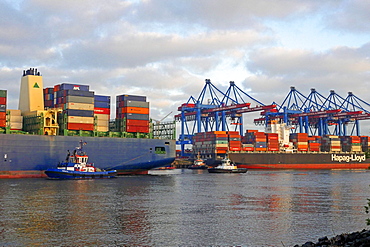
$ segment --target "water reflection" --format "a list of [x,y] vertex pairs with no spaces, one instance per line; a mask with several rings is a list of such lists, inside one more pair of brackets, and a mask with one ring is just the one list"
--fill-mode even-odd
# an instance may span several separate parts
[[287,246],[314,240],[325,235],[331,236],[339,233],[360,230],[365,227],[364,206],[369,195],[369,172],[337,171],[250,171],[246,174],[210,174],[203,172],[184,171],[178,174],[153,176],[131,176],[108,180],[91,180],[61,181],[38,179],[0,180],[0,245],[16,246],[45,245],[102,246],[106,245],[173,246],[232,245],[251,246]]

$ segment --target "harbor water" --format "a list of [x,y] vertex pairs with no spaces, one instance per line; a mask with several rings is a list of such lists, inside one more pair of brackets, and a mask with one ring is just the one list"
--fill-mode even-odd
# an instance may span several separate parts
[[318,238],[325,236],[331,237],[343,233],[357,231],[366,228],[367,215],[364,208],[370,195],[370,171],[331,170],[299,171],[269,171],[251,170],[244,174],[210,174],[205,171],[184,170],[154,175],[127,176],[114,179],[88,180],[4,179],[0,180],[0,246],[291,246],[309,241],[316,242]]

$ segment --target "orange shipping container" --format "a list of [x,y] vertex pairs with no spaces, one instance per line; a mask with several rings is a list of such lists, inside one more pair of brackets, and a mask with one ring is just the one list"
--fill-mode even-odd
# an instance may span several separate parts
[[2,120],[6,119],[6,113],[4,112],[0,112],[0,119]]
[[121,108],[121,113],[128,113],[145,114],[149,114],[149,108],[135,107],[125,107]]
[[0,121],[0,127],[6,127],[6,120],[2,119]]

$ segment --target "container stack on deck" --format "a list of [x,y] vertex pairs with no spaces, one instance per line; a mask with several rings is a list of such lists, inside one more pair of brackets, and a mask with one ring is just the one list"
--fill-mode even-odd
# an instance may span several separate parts
[[292,133],[289,138],[291,142],[292,142],[295,149],[297,149],[297,151],[308,151],[308,134],[306,133]]
[[6,126],[6,112],[7,106],[6,108],[7,100],[7,91],[5,90],[0,90],[0,128],[5,128]]
[[49,88],[45,88],[43,89],[44,99],[44,107],[47,108],[54,108],[54,88],[52,87],[47,87]]
[[265,151],[267,150],[267,141],[266,136],[264,132],[260,132],[256,130],[247,130],[245,134],[245,137],[242,138],[243,142],[243,147],[246,147],[244,144],[249,144],[252,147],[248,146],[247,145],[248,149],[249,150],[247,150],[244,148],[245,151]]
[[96,95],[94,97],[94,115],[95,121],[96,127],[95,125],[95,130],[101,132],[105,132],[109,131],[110,108],[110,96]]
[[229,148],[229,139],[228,135],[226,131],[210,131],[212,132],[207,132],[197,133],[194,137],[194,143],[193,150],[197,153],[198,153],[210,156],[218,155],[222,154],[222,155],[226,154]]
[[60,127],[60,131],[67,130],[75,130],[94,131],[94,92],[89,91],[89,86],[85,85],[69,84],[66,83],[54,86],[54,107],[63,109],[63,113],[58,120]]
[[326,135],[321,138],[321,151],[328,152],[338,152],[342,151],[341,148],[341,139],[338,137],[340,136],[332,135]]
[[369,136],[362,136],[360,137],[361,141],[361,145],[362,149],[363,152],[367,152],[369,150],[369,146],[370,138]]
[[241,137],[238,131],[229,131],[227,132],[228,136],[229,150],[232,151],[241,151]]
[[222,156],[228,152],[284,152],[285,149],[290,150],[291,148],[298,152],[350,152],[354,153],[363,152],[367,152],[369,148],[370,137],[366,136],[344,136],[340,137],[335,135],[315,136],[310,136],[306,133],[291,133],[289,136],[290,145],[285,143],[280,143],[281,140],[278,133],[270,133],[260,132],[256,130],[246,130],[245,135],[244,136],[240,136],[237,131],[216,131],[196,133],[193,138],[193,153],[195,156],[199,152],[203,158],[214,158],[217,156]]
[[319,152],[321,149],[321,137],[319,136],[308,136],[308,151],[315,152]]
[[341,139],[342,151],[347,152],[360,152],[362,151],[361,144],[361,138],[358,136],[341,136],[340,139]]
[[8,110],[8,117],[10,130],[14,130],[21,131],[23,128],[23,116],[21,116],[21,110]]
[[278,151],[280,150],[279,143],[278,134],[276,133],[265,133],[267,141],[267,151]]
[[146,102],[146,96],[128,95],[120,95],[116,97],[116,121],[118,125],[117,127],[118,131],[122,132],[145,133],[149,133],[149,102]]

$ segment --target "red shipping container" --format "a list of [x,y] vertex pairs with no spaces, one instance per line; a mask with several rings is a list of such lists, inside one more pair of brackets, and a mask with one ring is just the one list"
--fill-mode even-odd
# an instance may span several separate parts
[[149,127],[137,126],[132,126],[128,125],[127,127],[126,125],[126,132],[130,132],[137,133],[135,132],[144,133],[148,133],[149,131]]
[[4,112],[0,112],[0,118],[1,120],[5,120],[6,118],[6,113]]
[[4,97],[0,97],[0,105],[6,105],[6,99],[8,98]]
[[237,131],[227,131],[227,134],[232,135],[238,135],[239,137],[239,132]]
[[239,147],[229,147],[229,150],[232,151],[241,151],[241,148]]
[[0,120],[0,127],[6,127],[6,120]]
[[68,123],[67,125],[67,129],[72,130],[80,130],[93,131],[94,129],[94,124],[77,123]]
[[254,151],[254,147],[242,147],[242,150],[245,151]]
[[279,151],[279,148],[277,147],[268,147],[268,151]]
[[60,91],[60,85],[55,85],[54,88],[54,92]]
[[94,114],[103,114],[110,115],[110,108],[94,108]]

